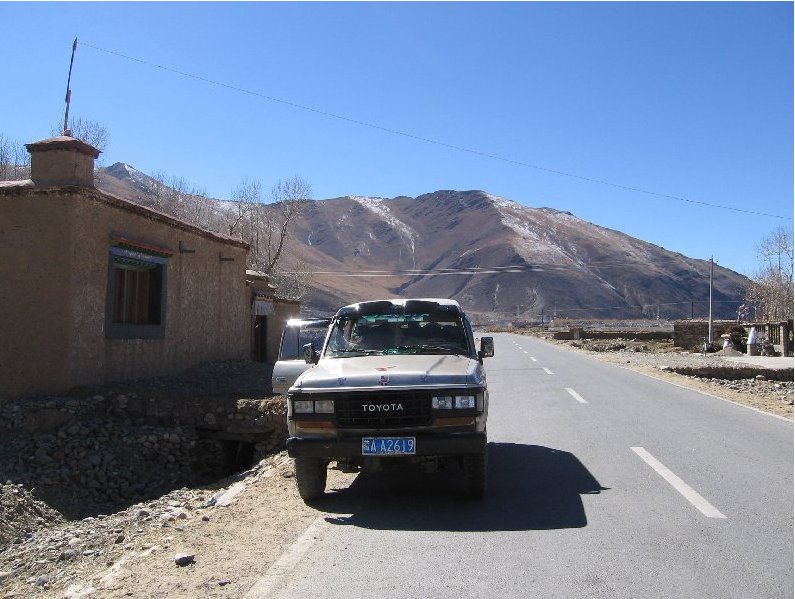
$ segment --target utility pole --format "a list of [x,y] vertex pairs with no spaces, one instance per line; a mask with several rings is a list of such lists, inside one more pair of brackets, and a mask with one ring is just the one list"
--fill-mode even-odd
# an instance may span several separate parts
[[68,127],[68,121],[70,104],[71,94],[70,84],[75,52],[77,48],[77,38],[75,38],[73,43],[68,76],[66,93],[65,98],[65,111],[63,127],[63,136],[70,135]]
[[709,306],[708,329],[708,343],[711,345],[713,342],[713,273],[714,263],[713,258],[711,255],[710,262],[709,294]]

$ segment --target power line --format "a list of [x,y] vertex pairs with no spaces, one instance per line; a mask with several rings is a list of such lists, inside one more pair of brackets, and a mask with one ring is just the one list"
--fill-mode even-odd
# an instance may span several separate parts
[[253,96],[301,110],[414,140],[514,165],[624,190],[676,201],[747,214],[789,220],[793,219],[790,217],[710,203],[611,182],[606,180],[588,177],[509,158],[495,154],[461,146],[360,120],[304,105],[270,95],[221,82],[171,67],[151,62],[84,42],[81,43],[86,47],[132,61],[230,90]]
[[[595,262],[587,264],[571,265],[548,263],[538,263],[519,265],[462,267],[456,268],[373,270],[358,269],[354,271],[344,270],[290,271],[282,271],[282,274],[297,275],[346,277],[362,278],[369,277],[409,277],[463,275],[502,274],[516,274],[526,272],[570,271],[584,268],[589,269],[623,268],[629,266],[643,264],[640,262],[626,261],[628,262]],[[681,258],[672,257],[658,259],[654,262],[680,262]]]

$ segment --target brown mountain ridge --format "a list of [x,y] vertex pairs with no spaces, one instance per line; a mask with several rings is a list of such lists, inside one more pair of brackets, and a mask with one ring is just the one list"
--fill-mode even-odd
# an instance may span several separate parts
[[[481,191],[446,191],[388,199],[353,196],[313,201],[295,223],[282,270],[308,271],[308,292],[304,298],[305,312],[328,313],[352,301],[390,297],[447,297],[457,300],[472,314],[538,319],[539,315],[578,318],[683,318],[707,316],[710,262],[691,258],[578,218],[570,213],[549,208],[533,208]],[[147,206],[157,204],[151,199],[152,179],[128,166],[117,164],[97,172],[97,187]],[[748,278],[716,264],[714,268],[714,316],[732,319],[744,293]],[[202,202],[203,226],[224,232],[223,215],[230,210],[230,202],[194,197],[193,202]]]

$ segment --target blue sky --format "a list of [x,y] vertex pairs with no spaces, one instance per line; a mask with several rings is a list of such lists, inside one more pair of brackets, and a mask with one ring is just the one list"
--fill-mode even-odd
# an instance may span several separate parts
[[[441,189],[481,189],[533,207],[549,206],[695,258],[714,258],[719,264],[749,275],[756,269],[755,243],[779,226],[793,227],[793,3],[702,3],[190,3],[0,3],[4,45],[4,93],[0,93],[0,133],[20,143],[44,139],[63,118],[63,100],[72,39],[80,38],[72,79],[72,115],[101,122],[112,136],[103,163],[126,162],[149,174],[159,170],[182,177],[216,197],[226,198],[243,177],[260,179],[268,189],[276,180],[298,174],[311,183],[315,200],[349,195],[414,196]],[[761,216],[707,206],[703,203],[781,216]],[[215,85],[154,66],[159,65],[229,86]]]

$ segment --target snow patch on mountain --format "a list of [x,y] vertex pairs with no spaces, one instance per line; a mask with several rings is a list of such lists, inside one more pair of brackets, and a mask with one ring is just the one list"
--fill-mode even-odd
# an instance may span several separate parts
[[351,196],[351,199],[376,215],[388,224],[402,236],[408,240],[412,254],[412,261],[413,267],[416,267],[415,247],[415,242],[418,236],[417,232],[402,221],[393,215],[390,209],[386,204],[386,200],[382,198],[378,198],[358,196]]
[[549,236],[549,230],[530,214],[521,214],[522,208],[513,202],[509,204],[504,204],[500,212],[501,223],[516,233],[516,242],[515,246],[520,255],[531,261],[537,261],[541,259],[555,263],[568,257],[561,247],[561,244]]

